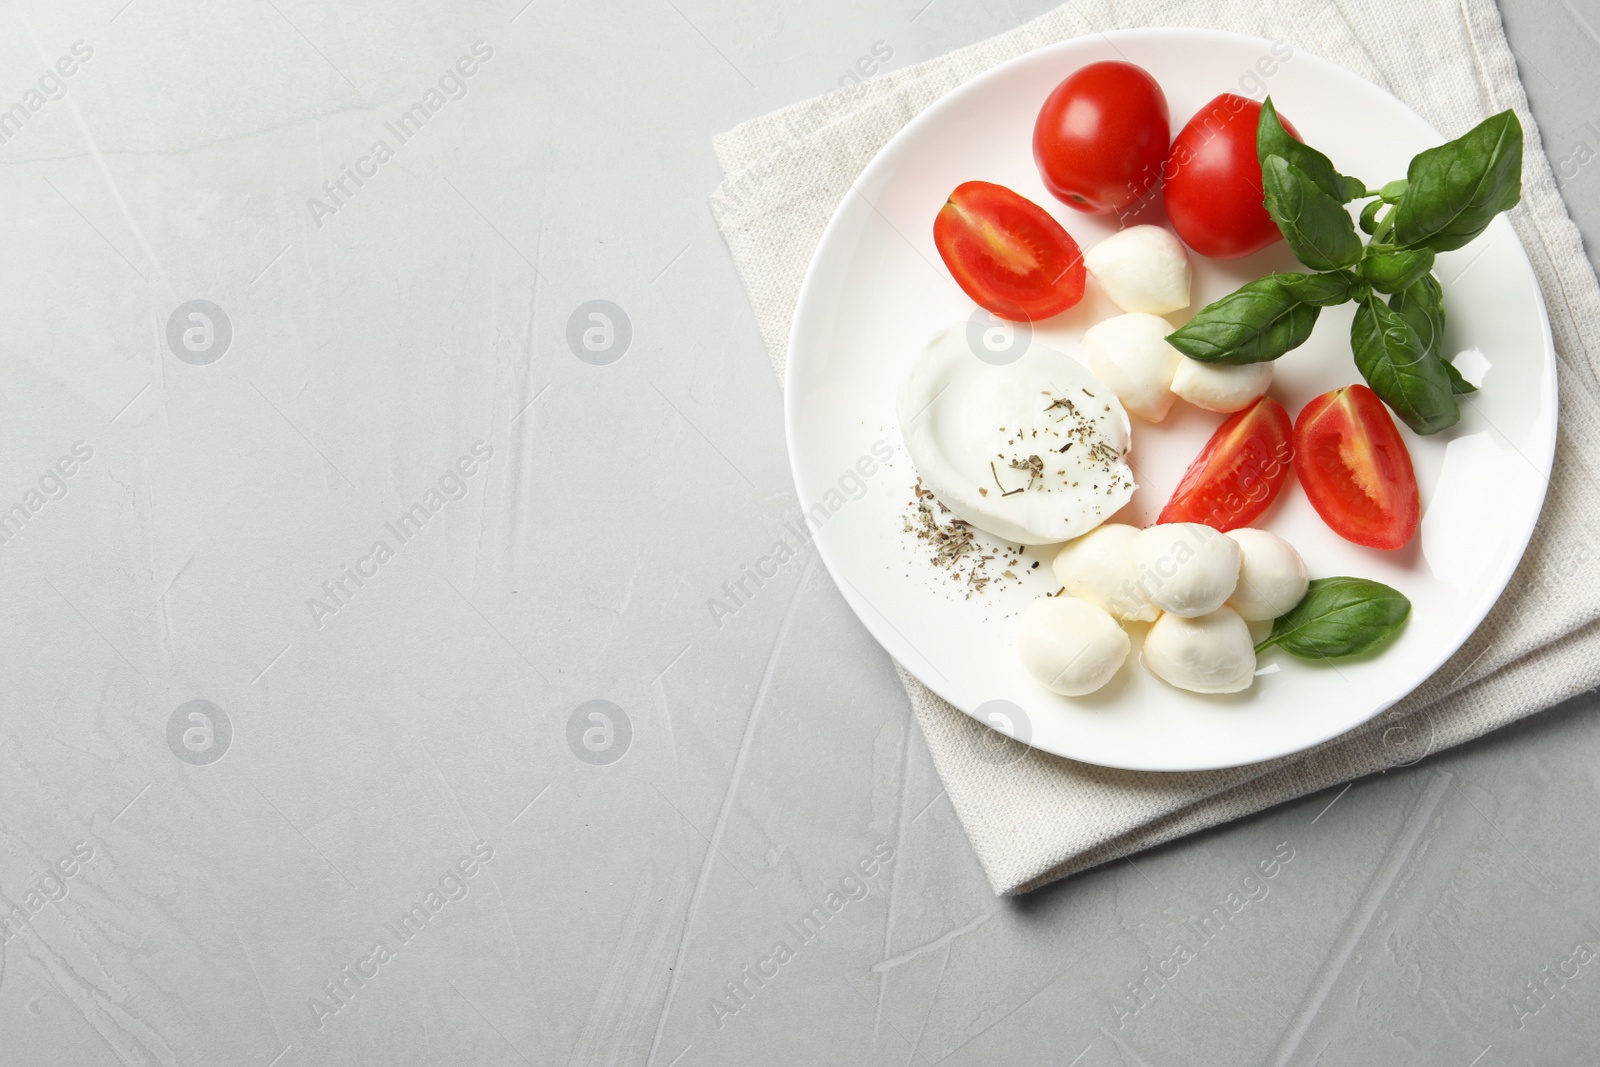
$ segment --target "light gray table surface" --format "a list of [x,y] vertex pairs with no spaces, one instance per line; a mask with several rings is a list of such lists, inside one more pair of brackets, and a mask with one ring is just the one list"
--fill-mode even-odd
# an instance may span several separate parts
[[[0,1067],[365,1064],[929,1065],[1594,1064],[1600,1057],[1600,892],[1595,885],[1600,737],[1588,698],[1474,743],[1004,902],[992,896],[941,789],[891,666],[807,551],[725,620],[706,607],[798,514],[785,454],[779,391],[706,199],[719,179],[709,139],[742,120],[827,89],[876,45],[901,67],[1019,25],[1052,0],[751,4],[712,0],[319,3],[308,0],[12,0],[0,7],[0,281],[0,508],[25,505],[0,548]],[[1504,18],[1564,195],[1592,245],[1600,226],[1600,5],[1591,0],[1508,0]],[[575,356],[590,300],[615,304],[621,358],[602,366]],[[432,88],[426,123],[391,129]]]

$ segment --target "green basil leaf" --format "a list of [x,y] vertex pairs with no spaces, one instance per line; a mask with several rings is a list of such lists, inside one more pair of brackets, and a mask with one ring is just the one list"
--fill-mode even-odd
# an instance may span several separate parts
[[1310,177],[1282,156],[1267,156],[1262,165],[1264,204],[1298,260],[1314,270],[1327,271],[1355,264],[1362,254],[1361,240],[1348,213],[1340,201],[1320,188]]
[[1443,338],[1445,323],[1445,313],[1442,302],[1442,289],[1436,277],[1427,273],[1404,289],[1390,297],[1389,306],[1404,319],[1418,335],[1426,349],[1444,359]]
[[1430,248],[1393,250],[1375,249],[1368,246],[1357,268],[1357,275],[1380,293],[1388,294],[1397,293],[1407,288],[1432,269],[1435,255]]
[[1461,373],[1452,363],[1445,361],[1443,365],[1450,382],[1451,389],[1453,394],[1460,395],[1478,391],[1478,387],[1467,381]]
[[1358,282],[1354,274],[1345,269],[1331,272],[1306,274],[1290,273],[1275,275],[1280,285],[1292,296],[1303,303],[1319,307],[1334,306],[1348,302],[1354,297]]
[[1425,435],[1438,432],[1459,422],[1460,412],[1443,359],[1428,349],[1417,333],[1403,317],[1373,296],[1359,303],[1350,334],[1356,365],[1372,389],[1414,432]]
[[1462,137],[1416,155],[1408,168],[1407,187],[1396,208],[1394,239],[1401,245],[1447,251],[1460,248],[1478,236],[1497,215],[1515,205],[1520,199],[1524,132],[1515,114],[1509,109],[1486,120]]
[[1408,186],[1407,180],[1401,179],[1385,184],[1377,193],[1383,202],[1396,203],[1404,194]]
[[1274,274],[1254,281],[1199,310],[1188,322],[1166,338],[1168,343],[1189,357],[1202,362],[1236,365],[1272,360],[1303,343],[1311,333],[1321,309],[1301,301],[1284,289],[1281,275]]
[[1382,199],[1374,199],[1363,208],[1359,220],[1359,225],[1362,231],[1369,235],[1375,234],[1377,226],[1377,214],[1386,205]]
[[1366,194],[1365,184],[1359,180],[1340,175],[1327,156],[1289,134],[1282,124],[1269,95],[1263,103],[1258,123],[1257,140],[1258,159],[1264,169],[1269,156],[1278,156],[1284,158],[1301,171],[1325,193],[1342,204]]
[[1304,598],[1289,612],[1275,621],[1270,635],[1255,649],[1258,653],[1275,645],[1302,659],[1322,660],[1343,658],[1368,652],[1394,635],[1406,621],[1412,607],[1408,599],[1395,589],[1374,581],[1351,577],[1333,577],[1313,580]]

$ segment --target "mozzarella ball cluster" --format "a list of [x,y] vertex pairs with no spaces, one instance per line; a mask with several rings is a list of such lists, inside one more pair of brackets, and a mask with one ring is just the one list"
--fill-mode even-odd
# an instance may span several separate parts
[[1230,413],[1243,409],[1268,389],[1274,370],[1271,361],[1238,366],[1202,363],[1188,358],[1164,341],[1173,326],[1161,316],[1189,307],[1191,272],[1186,250],[1175,236],[1160,226],[1142,225],[1124,229],[1100,242],[1084,256],[1085,265],[1111,300],[1127,314],[1110,318],[1088,329],[1083,340],[1085,359],[1092,372],[1115,392],[1131,415],[1152,423],[1164,420],[1176,396],[1208,411]]
[[1292,609],[1306,593],[1310,576],[1298,552],[1275,534],[1245,528],[1224,534],[1199,523],[1171,523],[1143,529],[1109,523],[1063,546],[1052,565],[1063,594],[1036,600],[1024,615],[1018,651],[1023,663],[1042,684],[1063,695],[1081,696],[1100,688],[1114,676],[1126,658],[1130,644],[1120,622],[1153,621],[1144,641],[1142,661],[1153,674],[1177,688],[1208,694],[1235,693],[1250,687],[1255,673],[1254,645],[1246,622],[1272,620]]

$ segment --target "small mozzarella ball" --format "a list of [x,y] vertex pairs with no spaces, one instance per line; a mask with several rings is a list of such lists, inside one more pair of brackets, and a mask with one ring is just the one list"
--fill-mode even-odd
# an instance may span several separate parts
[[1186,250],[1177,237],[1163,227],[1152,225],[1140,225],[1125,229],[1103,240],[1085,254],[1084,263],[1111,300],[1125,312],[1140,312],[1160,315],[1189,307],[1191,272]]
[[1206,363],[1183,357],[1175,373],[1171,387],[1174,394],[1202,409],[1222,413],[1232,413],[1243,409],[1266,391],[1273,378],[1273,360],[1240,365]]
[[1171,384],[1182,355],[1165,340],[1174,328],[1164,319],[1152,314],[1130,313],[1106,319],[1086,331],[1082,343],[1090,371],[1114,392],[1130,414],[1150,422],[1159,422],[1165,417],[1174,401]]
[[1068,696],[1083,696],[1101,688],[1113,677],[1126,658],[1130,645],[1128,636],[1114,618],[1103,609],[1084,600],[1063,596],[1035,598],[1024,612],[1018,646],[1019,658],[1032,675],[1055,693]]
[[1213,612],[1192,619],[1165,613],[1152,625],[1144,641],[1142,658],[1148,669],[1168,684],[1192,692],[1210,694],[1234,693],[1248,688],[1253,680],[1256,663],[1253,644],[1247,625],[1233,609],[1223,607]]
[[1225,535],[1237,542],[1243,555],[1238,585],[1227,603],[1246,621],[1274,620],[1294,608],[1306,594],[1309,582],[1309,572],[1302,558],[1295,548],[1283,539],[1266,531],[1250,528],[1239,528]]
[[1235,591],[1241,569],[1241,552],[1239,544],[1210,527],[1195,523],[1170,523],[1153,526],[1139,532],[1130,547],[1140,585],[1164,612],[1184,617],[1198,617],[1219,609]]
[[1137,584],[1130,548],[1139,531],[1136,527],[1123,524],[1106,524],[1063,545],[1052,564],[1055,577],[1070,595],[1094,603],[1122,620],[1152,621],[1160,611]]

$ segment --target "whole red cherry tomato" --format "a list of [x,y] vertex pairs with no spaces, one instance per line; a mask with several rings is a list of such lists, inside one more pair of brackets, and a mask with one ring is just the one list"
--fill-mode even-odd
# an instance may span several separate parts
[[[1257,149],[1257,130],[1261,104],[1235,94],[1223,93],[1206,105],[1184,127],[1173,142],[1163,173],[1167,213],[1178,235],[1199,254],[1214,258],[1230,259],[1249,255],[1282,239],[1280,231],[1263,206],[1264,193]],[[1280,114],[1285,131],[1300,140],[1294,126]]]
[[1420,518],[1419,492],[1409,452],[1386,407],[1367,385],[1356,384],[1318,396],[1301,411],[1294,428],[1294,467],[1313,507],[1334,532],[1359,545],[1388,550],[1402,548],[1413,537]]
[[1053,90],[1038,114],[1033,137],[1034,156],[1044,182],[1053,195],[1075,209],[1094,214],[1104,214],[1127,209],[1156,188],[1168,149],[1170,128],[1168,104],[1158,83],[1143,69],[1128,62],[1106,61],[1089,64],[1070,75]]
[[1043,208],[1006,187],[972,180],[955,188],[936,217],[933,233],[939,253],[958,284],[976,303],[997,315],[1013,321],[1035,321],[1056,315],[1082,300],[1087,272],[1077,243]]

